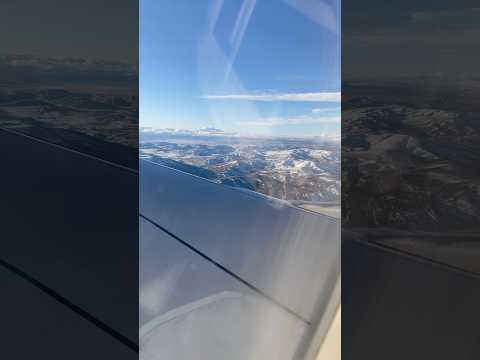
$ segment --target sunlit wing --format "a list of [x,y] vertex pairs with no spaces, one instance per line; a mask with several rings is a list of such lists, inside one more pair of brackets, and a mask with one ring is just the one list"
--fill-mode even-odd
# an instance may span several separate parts
[[[235,189],[141,159],[140,169],[140,352],[145,359],[191,359],[196,354],[204,354],[199,358],[222,359],[263,359],[268,358],[283,359],[302,358],[310,346],[319,347],[340,302],[339,291],[335,291],[340,273],[340,222],[334,219],[294,207],[286,202],[249,191]],[[181,346],[185,341],[189,347]]]

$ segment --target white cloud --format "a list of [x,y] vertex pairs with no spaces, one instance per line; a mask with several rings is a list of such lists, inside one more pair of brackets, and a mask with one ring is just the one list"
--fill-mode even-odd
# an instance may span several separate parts
[[273,117],[261,118],[254,120],[248,120],[236,123],[239,125],[258,126],[270,126],[268,127],[283,125],[298,125],[315,124],[340,123],[340,116],[327,116],[323,117],[303,116],[298,116],[294,117]]
[[200,97],[205,99],[222,100],[236,100],[253,101],[276,102],[280,102],[284,101],[289,102],[341,102],[341,92],[315,92],[313,93],[280,93],[282,94],[274,93],[252,94],[239,94],[217,95],[207,95]]
[[337,108],[315,108],[310,111],[314,114],[332,113],[333,112],[340,112],[341,109],[339,107]]

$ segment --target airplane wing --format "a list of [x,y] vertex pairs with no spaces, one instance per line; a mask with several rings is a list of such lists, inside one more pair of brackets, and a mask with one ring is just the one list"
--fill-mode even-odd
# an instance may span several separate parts
[[[2,152],[10,155],[3,158],[3,194],[0,210],[6,222],[2,225],[0,276],[7,290],[2,298],[2,321],[11,324],[4,352],[11,355],[49,354],[69,358],[134,358],[140,354],[143,359],[191,359],[194,352],[210,359],[305,358],[305,354],[316,352],[334,316],[340,300],[338,281],[340,273],[340,225],[338,220],[294,207],[285,202],[254,193],[230,188],[144,160],[140,161],[140,172],[73,150],[9,130],[0,130]],[[129,251],[139,258],[139,270],[136,262],[126,267],[124,254]],[[18,315],[10,310],[24,308],[21,318],[30,318],[32,322],[18,327]],[[129,285],[139,280],[139,293],[131,291]],[[35,346],[17,347],[22,338],[30,345],[33,338]],[[69,340],[61,344],[55,343],[60,334]],[[140,188],[140,203],[131,188]]]
[[317,330],[322,323],[330,323],[340,302],[339,290],[335,292],[340,273],[340,224],[338,220],[294,207],[286,202],[248,191],[243,191],[225,186],[145,160],[140,160],[140,353],[143,359],[191,359],[196,354],[203,354],[198,358],[221,359],[289,359],[304,358],[309,346],[319,347],[319,340],[326,334],[319,334]]
[[138,358],[138,316],[134,310],[138,305],[138,293],[132,291],[131,284],[137,283],[137,261],[127,264],[124,254],[133,253],[130,259],[138,257],[138,225],[134,220],[138,213],[138,198],[132,189],[138,185],[138,176],[136,172],[79,152],[19,133],[0,129],[0,142],[2,165],[0,213],[3,220],[0,247],[0,275],[2,287],[1,305],[2,333],[2,348],[0,352],[3,358],[28,358],[40,354],[55,358],[81,359],[90,358]]

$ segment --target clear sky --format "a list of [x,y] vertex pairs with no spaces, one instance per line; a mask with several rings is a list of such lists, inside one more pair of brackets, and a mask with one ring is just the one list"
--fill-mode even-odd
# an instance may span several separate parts
[[140,0],[140,125],[161,128],[194,129],[213,127],[245,134],[274,135],[304,135],[339,134],[340,126],[340,0],[156,0]]

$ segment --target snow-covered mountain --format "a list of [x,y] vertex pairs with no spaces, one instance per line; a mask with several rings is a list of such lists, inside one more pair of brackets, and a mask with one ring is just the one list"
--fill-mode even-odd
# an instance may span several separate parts
[[[444,86],[433,92],[418,86],[407,88],[394,83],[383,85],[384,89],[375,84],[361,86],[360,94],[371,92],[373,96],[345,100],[342,116],[342,183],[344,191],[342,216],[344,226],[359,227],[381,227],[395,229],[425,231],[466,230],[477,231],[480,217],[480,174],[478,165],[480,158],[479,152],[480,136],[478,129],[478,103],[476,94],[451,92]],[[418,105],[414,94],[425,100]]]
[[[163,130],[155,132],[161,135],[157,141],[146,135],[147,141],[141,141],[140,156],[155,162],[197,175],[222,184],[247,189],[284,200],[316,202],[338,200],[340,196],[340,148],[337,142],[320,142],[314,139],[256,138],[229,137],[219,129],[203,129],[199,131],[170,131],[171,137]],[[155,131],[148,131],[147,135],[152,135]]]
[[168,136],[182,135],[187,136],[235,136],[237,133],[227,132],[223,130],[212,127],[207,127],[199,129],[194,130],[186,129],[164,128],[159,128],[142,126],[139,130],[144,136],[153,135],[157,136],[161,135]]

